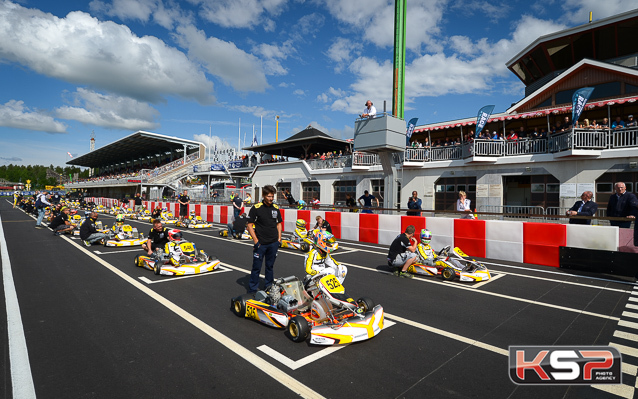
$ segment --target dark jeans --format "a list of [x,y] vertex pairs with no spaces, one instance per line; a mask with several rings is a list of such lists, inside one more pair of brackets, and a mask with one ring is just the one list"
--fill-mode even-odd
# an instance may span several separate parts
[[253,249],[253,261],[249,285],[249,292],[255,292],[259,290],[259,276],[264,258],[265,260],[265,281],[264,285],[266,289],[273,283],[274,277],[274,272],[273,268],[279,246],[279,242],[277,241],[273,243],[264,245],[256,244]]

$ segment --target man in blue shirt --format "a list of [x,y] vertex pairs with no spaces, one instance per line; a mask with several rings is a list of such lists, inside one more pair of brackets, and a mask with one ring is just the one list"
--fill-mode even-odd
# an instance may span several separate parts
[[615,121],[613,122],[612,123],[611,128],[614,129],[618,129],[625,128],[625,124],[622,120],[620,116],[617,116]]
[[377,207],[379,207],[379,200],[368,192],[368,190],[365,190],[363,196],[359,197],[358,201],[361,206],[362,204],[364,209],[363,209],[361,213],[372,213],[372,212],[369,208],[373,207],[372,206],[372,200],[376,200]]
[[409,197],[407,207],[411,210],[407,212],[408,217],[409,216],[421,216],[422,202],[422,201],[419,197],[418,199],[418,195],[417,191],[413,191],[412,193],[412,197]]

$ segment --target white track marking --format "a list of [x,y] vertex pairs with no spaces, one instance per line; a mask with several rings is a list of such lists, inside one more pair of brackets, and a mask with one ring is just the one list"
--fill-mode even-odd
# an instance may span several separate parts
[[540,280],[554,282],[558,283],[585,287],[609,291],[612,291],[624,293],[630,293],[634,291],[622,289],[611,288],[580,283],[561,280],[547,278],[545,277],[534,276],[508,272],[499,270],[495,272],[498,273],[505,274],[514,276]]
[[136,288],[179,316],[254,366],[265,374],[300,396],[306,398],[323,398],[323,396],[263,359],[212,327],[169,300],[154,291],[142,283],[137,281],[120,270],[89,251],[82,246],[63,236],[72,245],[128,283],[132,285]]
[[611,342],[610,341],[609,345],[614,347],[620,351],[623,354],[629,355],[634,357],[638,356],[638,349],[636,348],[631,347]]
[[622,331],[618,331],[618,330],[614,332],[613,336],[633,341],[638,342],[638,334],[629,333]]
[[631,386],[623,384],[617,385],[591,385],[592,388],[607,392],[614,395],[627,399],[632,399],[634,396],[635,388]]
[[638,305],[631,304],[627,304],[626,307],[626,308],[633,309],[637,309],[638,311]]
[[202,273],[194,275],[182,276],[162,276],[166,278],[159,280],[153,281],[147,278],[142,276],[137,278],[147,284],[153,284],[174,282],[178,282],[187,279],[192,278],[203,277],[232,271],[231,270],[220,265],[217,269],[211,272]]
[[142,250],[140,246],[135,246],[138,248],[134,249],[124,250],[119,250],[108,252],[103,252],[95,250],[93,252],[99,255],[103,255],[118,254],[130,252],[138,252],[143,255],[143,248]]
[[622,316],[633,318],[638,318],[638,313],[631,312],[625,311],[622,314]]
[[[256,348],[276,360],[293,370],[296,370],[304,366],[331,354],[339,350],[348,346],[349,344],[327,347],[296,361],[293,360],[269,347],[266,344]],[[396,324],[395,322],[385,319],[383,330],[384,330]]]
[[618,326],[631,328],[636,329],[638,329],[638,323],[625,321],[624,320],[620,320],[618,324]]
[[487,280],[477,283],[473,283],[472,285],[468,285],[468,287],[475,289],[487,284],[488,284],[503,277],[505,274],[498,272],[499,273],[495,273],[489,280]]
[[2,221],[0,217],[0,249],[2,265],[3,284],[5,296],[5,300],[7,319],[7,328],[12,394],[12,398],[23,398],[27,399],[36,398],[34,384],[28,354],[28,352],[17,294],[13,278],[10,259],[2,225]]
[[356,252],[359,252],[359,250],[353,249],[349,250],[340,250],[336,252],[332,252],[331,255],[334,256],[339,255]]
[[433,327],[394,315],[385,313],[385,317],[414,327],[446,337],[452,339],[474,346],[494,352],[505,356],[509,356],[509,350],[501,348],[481,342],[477,340],[469,338]]

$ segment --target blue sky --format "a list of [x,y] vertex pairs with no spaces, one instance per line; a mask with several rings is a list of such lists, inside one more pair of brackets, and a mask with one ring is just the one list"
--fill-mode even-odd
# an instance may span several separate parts
[[[263,116],[263,142],[275,140],[275,115],[280,115],[279,140],[284,139],[310,125],[338,138],[352,138],[355,118],[369,98],[381,112],[384,99],[391,110],[394,0],[94,0],[90,1],[0,0],[0,164],[65,164],[68,152],[77,156],[88,152],[91,132],[95,132],[97,148],[140,130],[214,143],[220,148],[237,145],[241,118],[241,140],[250,143],[254,124],[258,139],[261,135],[260,121]],[[591,10],[595,20],[636,8],[636,0],[538,0],[531,4],[527,1],[407,0],[406,120],[418,116],[420,125],[475,115],[481,105],[496,104],[495,112],[501,112],[523,97],[524,86],[504,64],[538,36],[585,23]]]

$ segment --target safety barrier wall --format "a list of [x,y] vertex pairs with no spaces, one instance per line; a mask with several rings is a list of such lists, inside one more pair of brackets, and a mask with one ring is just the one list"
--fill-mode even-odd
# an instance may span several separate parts
[[[431,244],[437,250],[447,245],[458,246],[468,255],[477,257],[559,267],[559,246],[566,246],[579,248],[617,251],[620,244],[619,231],[617,227],[488,220],[476,220],[411,216],[366,214],[360,213],[286,209],[280,209],[286,233],[294,231],[296,219],[304,219],[308,228],[312,228],[316,222],[316,216],[321,216],[331,224],[335,238],[375,244],[389,245],[409,225],[415,226],[417,237],[421,229],[426,228],[434,235]],[[233,211],[232,206],[195,204],[189,206],[189,212],[194,211],[205,220],[226,224],[232,222]],[[179,203],[145,201],[144,205],[149,209],[166,207],[175,215],[179,215]],[[90,198],[97,204],[109,207],[117,203],[116,199],[100,198]],[[247,207],[243,210],[248,213],[251,208]]]

